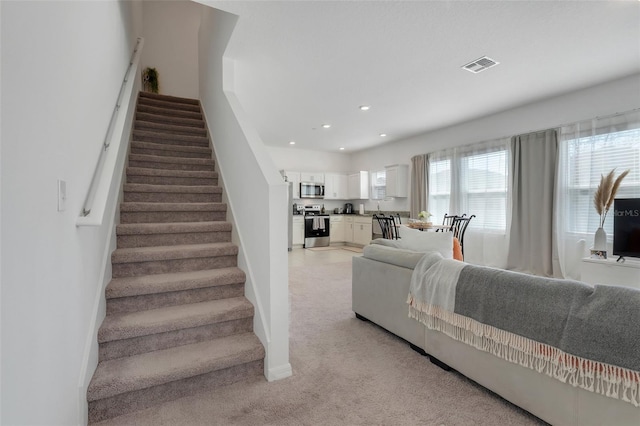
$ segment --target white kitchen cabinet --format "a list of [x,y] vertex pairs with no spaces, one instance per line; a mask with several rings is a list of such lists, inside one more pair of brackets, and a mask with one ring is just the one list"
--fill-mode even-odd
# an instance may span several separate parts
[[348,179],[346,174],[332,173],[325,173],[324,177],[325,179],[325,199],[345,200],[348,199]]
[[386,177],[386,187],[385,196],[390,197],[408,197],[408,165],[393,165],[385,167]]
[[352,216],[345,216],[344,219],[344,227],[345,225],[344,234],[344,241],[347,243],[352,243],[354,242],[353,238],[354,224],[354,217]]
[[300,175],[300,181],[302,182],[323,183],[325,182],[325,177],[324,173],[320,173],[316,172],[315,173],[301,172]]
[[284,171],[284,174],[288,182],[292,182],[293,190],[293,199],[300,199],[300,184],[301,180],[300,177],[301,173],[299,172],[288,171]]
[[370,244],[372,237],[372,217],[354,217],[353,232],[353,243],[365,246]]
[[302,246],[304,243],[304,216],[301,215],[293,217],[292,226],[293,226],[292,233],[292,245],[298,245]]
[[360,172],[349,174],[348,179],[348,199],[369,199],[369,176],[367,171],[360,171]]
[[330,243],[339,243],[345,241],[345,222],[343,216],[330,216]]

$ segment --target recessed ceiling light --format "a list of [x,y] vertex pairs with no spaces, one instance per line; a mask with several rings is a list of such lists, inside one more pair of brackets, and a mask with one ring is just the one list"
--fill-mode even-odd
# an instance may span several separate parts
[[290,141],[289,143],[290,145],[294,145],[297,143],[294,141]]
[[380,133],[379,136],[381,137],[385,137],[388,135],[385,133]]
[[345,150],[345,148],[344,147],[340,147],[339,150]]
[[323,124],[322,127],[326,129],[330,128],[332,126],[329,124]]
[[363,111],[367,111],[371,108],[370,107],[369,105],[363,105],[359,106],[359,109]]

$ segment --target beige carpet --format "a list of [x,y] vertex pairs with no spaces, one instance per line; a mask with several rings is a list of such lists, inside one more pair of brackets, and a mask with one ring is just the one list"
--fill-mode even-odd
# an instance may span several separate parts
[[[208,393],[188,397],[102,423],[112,425],[450,425],[536,425],[544,423],[456,373],[443,371],[415,352],[403,341],[374,325],[356,319],[351,309],[351,253],[344,252],[332,263],[318,264],[316,256],[304,266],[295,266],[290,269],[291,317],[290,359],[295,374],[290,378],[271,383],[262,379],[233,384]],[[333,256],[338,256],[340,252],[327,252]]]
[[364,248],[356,247],[345,246],[341,248],[348,251],[351,251],[357,253],[362,253]]

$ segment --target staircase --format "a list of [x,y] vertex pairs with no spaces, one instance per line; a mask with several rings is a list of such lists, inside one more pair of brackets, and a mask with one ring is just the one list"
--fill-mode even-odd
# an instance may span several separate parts
[[106,288],[107,315],[98,332],[99,363],[88,388],[89,424],[226,384],[263,374],[264,348],[253,332],[254,307],[244,296],[245,275],[237,266],[238,247],[231,243],[231,224],[226,221],[226,205],[221,202],[221,194],[208,137],[198,101],[140,92],[126,174],[123,202],[120,207],[120,225],[116,226],[117,248],[112,254],[112,280]]

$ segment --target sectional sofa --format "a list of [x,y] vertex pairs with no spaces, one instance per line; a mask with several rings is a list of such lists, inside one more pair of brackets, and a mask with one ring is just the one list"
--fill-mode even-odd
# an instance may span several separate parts
[[[352,307],[357,317],[374,323],[407,341],[415,349],[445,369],[452,368],[552,425],[640,425],[640,371],[640,290],[606,286],[591,286],[579,282],[535,277],[508,271],[470,265],[435,254],[404,249],[399,241],[375,240],[372,244],[364,248],[363,255],[353,258]],[[444,312],[430,303],[414,303],[417,278],[412,279],[415,270],[432,281],[438,281],[438,274],[447,275],[452,286],[448,267],[458,271],[455,301],[456,307]],[[516,317],[506,318],[509,323],[499,324],[503,313],[514,307]],[[499,318],[478,319],[488,313],[500,313]],[[608,382],[602,380],[603,369],[609,369]],[[524,317],[534,317],[534,324],[525,324]],[[412,302],[411,315],[408,302]]]

